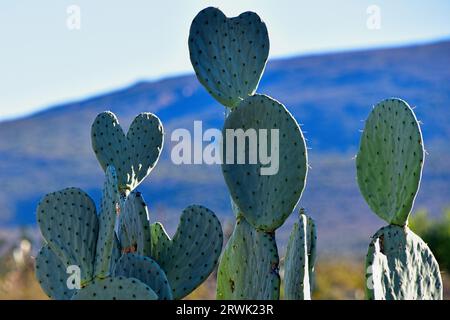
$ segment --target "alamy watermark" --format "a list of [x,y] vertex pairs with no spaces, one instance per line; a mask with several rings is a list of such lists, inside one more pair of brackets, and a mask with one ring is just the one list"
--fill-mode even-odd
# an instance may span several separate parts
[[69,290],[78,289],[76,290],[81,289],[81,270],[79,266],[77,265],[69,265],[66,269],[66,273],[69,275],[66,281],[66,285]]
[[[172,131],[171,137],[171,141],[176,143],[171,152],[171,159],[173,163],[177,165],[186,164],[207,164],[211,165],[216,164],[261,164],[260,175],[274,175],[278,173],[279,167],[279,129],[258,129],[250,128],[245,130],[240,128],[236,129],[225,129],[225,138],[220,130],[213,128],[208,129],[203,132],[202,121],[194,121],[193,138],[190,131],[184,128],[179,128]],[[208,144],[203,148],[205,142]]]
[[66,20],[66,27],[70,30],[80,30],[81,28],[81,8],[77,5],[71,5],[66,8],[67,17]]
[[368,16],[366,21],[366,25],[369,30],[380,30],[381,28],[381,8],[377,5],[371,5],[367,7],[366,12]]

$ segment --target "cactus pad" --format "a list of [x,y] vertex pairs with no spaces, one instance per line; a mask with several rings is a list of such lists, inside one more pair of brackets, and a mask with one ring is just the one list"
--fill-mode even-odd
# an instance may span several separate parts
[[308,265],[309,267],[309,276],[311,292],[314,290],[315,284],[315,266],[317,254],[317,230],[315,222],[312,218],[308,216],[307,225],[308,230],[307,235],[308,250],[309,257],[308,255],[309,261]]
[[82,285],[92,279],[94,270],[94,262],[98,232],[98,221],[95,206],[91,198],[82,190],[75,188],[68,188],[53,193],[47,194],[40,202],[37,209],[37,217],[39,226],[42,234],[51,249],[62,261],[65,266],[74,265],[78,266],[81,271],[81,283]]
[[137,279],[151,288],[158,296],[160,300],[172,300],[172,291],[166,276],[164,272],[158,264],[153,259],[135,254],[126,254],[121,257],[116,266],[114,272],[115,276],[123,276],[129,278],[133,278]]
[[133,278],[115,277],[117,278],[108,278],[100,280],[96,280],[74,294],[71,300],[156,300],[159,298],[152,289],[138,280]]
[[190,59],[199,80],[212,96],[222,104],[231,108],[235,107],[240,101],[255,92],[265,67],[269,51],[269,41],[267,29],[265,24],[256,13],[246,12],[234,18],[227,18],[218,8],[208,7],[197,14],[192,23],[189,36],[189,43]]
[[130,126],[128,133],[125,135],[115,115],[111,112],[102,112],[96,118],[92,126],[91,131],[92,147],[100,164],[104,170],[110,165],[114,165],[118,177],[119,189],[122,194],[132,191],[151,171],[156,164],[163,146],[163,128],[159,118],[150,113],[142,113],[135,118]]
[[198,205],[192,205],[183,210],[177,230],[172,240],[168,237],[161,224],[152,224],[152,256],[158,263],[166,273],[171,288],[174,299],[180,299],[186,296],[208,277],[216,265],[220,255],[223,243],[223,235],[220,222],[213,212],[206,208]]
[[424,151],[420,127],[412,110],[405,101],[398,99],[389,99],[378,103],[372,111],[366,122],[360,145],[359,151],[356,160],[358,184],[362,194],[372,210],[380,217],[389,223],[402,226],[406,223],[414,202],[420,183],[424,157]]
[[368,287],[366,292],[369,299],[384,300],[441,300],[443,295],[443,286],[438,264],[429,248],[420,237],[415,234],[406,226],[402,227],[394,225],[390,225],[380,229],[372,238],[366,259],[366,265],[367,269],[366,278]]
[[95,271],[96,277],[103,278],[109,276],[114,267],[115,259],[114,254],[117,254],[117,250],[115,250],[116,243],[115,228],[116,217],[120,210],[119,204],[120,200],[117,178],[114,167],[108,166],[105,179],[102,197],[101,207],[98,219],[99,219],[99,231],[96,250],[95,267]]
[[[250,139],[246,139],[245,148],[245,164],[238,164],[236,148],[238,141],[234,138],[234,157],[232,165],[226,157],[222,169],[225,179],[233,200],[240,209],[246,220],[256,228],[270,232],[281,226],[293,210],[300,199],[305,183],[307,172],[307,155],[305,141],[301,130],[295,119],[283,105],[269,97],[264,95],[255,95],[245,99],[226,119],[223,131],[224,141],[224,156],[227,148],[232,149],[226,131],[230,129],[254,130],[258,133],[265,129],[267,134],[267,144],[265,139],[261,139],[262,135],[258,134],[258,154],[262,150],[261,146],[267,147],[267,154],[271,154],[271,140],[278,144],[279,156],[279,163],[278,170],[270,174],[262,175],[262,170],[268,169],[268,165],[263,165],[259,156],[257,164],[251,164],[249,154],[249,143]],[[272,137],[272,129],[278,130],[278,139]]]
[[254,229],[245,219],[238,219],[235,228],[222,256],[219,264],[217,284],[217,299],[226,300],[275,300],[279,299],[280,282],[279,271],[279,259],[274,234],[268,233]]
[[289,239],[285,260],[285,287],[284,285],[285,298],[289,300],[310,300],[313,287],[316,240],[316,234],[315,225],[312,219],[303,213],[303,210],[301,210],[298,222],[295,223]]
[[70,300],[76,290],[67,288],[67,280],[69,276],[66,272],[66,268],[62,262],[50,248],[48,245],[44,245],[39,252],[36,258],[35,272],[39,283],[44,292],[51,298],[57,300]]
[[132,192],[127,198],[123,206],[119,221],[119,233],[121,246],[124,252],[135,252],[140,255],[145,256],[151,256],[151,238],[150,225],[147,206],[140,192]]

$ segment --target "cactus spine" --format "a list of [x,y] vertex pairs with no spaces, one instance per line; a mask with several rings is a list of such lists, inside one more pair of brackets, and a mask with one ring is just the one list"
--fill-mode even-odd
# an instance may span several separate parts
[[400,99],[387,99],[377,104],[366,121],[356,161],[358,183],[362,194],[372,210],[389,225],[378,230],[372,238],[366,259],[366,277],[367,283],[366,294],[369,299],[442,299],[442,281],[438,265],[431,251],[421,238],[413,233],[408,227],[408,220],[420,183],[424,159],[423,141],[419,124],[414,113],[407,103]]
[[[98,215],[93,201],[85,192],[76,188],[70,188],[46,195],[41,201],[37,210],[38,223],[46,243],[40,251],[36,260],[36,275],[43,289],[50,298],[79,300],[92,299],[138,299],[147,300],[183,298],[203,282],[216,266],[221,250],[223,238],[220,222],[211,210],[194,204],[184,210],[174,240],[168,237],[160,223],[156,224],[159,228],[152,228],[146,204],[141,194],[134,190],[149,174],[158,161],[163,145],[163,127],[158,118],[150,113],[142,113],[134,119],[127,134],[123,132],[115,115],[111,112],[103,112],[94,120],[91,133],[93,149],[105,174],[105,178],[100,211]],[[68,287],[68,275],[65,269],[70,266],[78,267],[81,273],[80,287]]]
[[[190,58],[198,79],[212,96],[229,110],[223,129],[224,146],[234,144],[235,137],[229,138],[225,132],[252,129],[258,132],[266,131],[276,141],[274,146],[269,142],[266,150],[279,152],[279,165],[272,173],[261,158],[257,162],[243,163],[235,153],[230,164],[227,160],[222,166],[222,171],[231,196],[232,207],[236,217],[236,226],[221,258],[218,272],[217,299],[278,299],[280,294],[279,258],[275,238],[275,230],[282,225],[298,203],[304,188],[307,174],[307,156],[305,140],[299,125],[283,104],[268,96],[255,93],[266,64],[270,47],[267,29],[265,24],[256,13],[246,12],[234,18],[228,18],[218,9],[210,7],[198,13],[191,25],[189,39]],[[300,250],[297,240],[289,254],[309,254],[304,250]],[[252,156],[249,145],[245,143],[245,158]],[[305,267],[293,262],[294,273]],[[292,290],[303,290],[300,285],[291,284]],[[264,147],[264,141],[259,143],[259,149]],[[307,274],[314,269],[307,267]],[[307,245],[314,250],[315,246]]]

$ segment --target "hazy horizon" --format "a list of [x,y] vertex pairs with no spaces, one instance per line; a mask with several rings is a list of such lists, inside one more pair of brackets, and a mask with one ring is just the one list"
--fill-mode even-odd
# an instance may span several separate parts
[[[32,110],[23,113],[7,116],[0,116],[0,123],[3,122],[13,121],[28,117],[41,112],[76,102],[79,102],[91,99],[117,91],[123,90],[138,84],[146,82],[152,83],[174,78],[186,76],[194,76],[195,74],[193,70],[189,71],[184,71],[164,74],[150,78],[137,78],[126,83],[120,84],[116,86],[97,91],[98,92],[87,93],[76,96],[65,98],[61,100],[51,101],[43,105],[38,106],[34,106]],[[316,56],[352,52],[398,48],[434,44],[450,41],[450,34],[448,37],[414,42],[380,45],[376,46],[344,48],[320,51],[314,51],[303,53],[297,53],[269,58],[268,63],[273,61],[286,60],[293,58]]]

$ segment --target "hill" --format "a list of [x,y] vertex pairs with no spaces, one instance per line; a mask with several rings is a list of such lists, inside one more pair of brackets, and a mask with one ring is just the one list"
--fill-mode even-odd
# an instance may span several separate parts
[[[423,182],[415,208],[426,207],[436,214],[450,204],[450,123],[450,41],[432,44],[388,49],[369,50],[296,57],[269,62],[258,91],[272,96],[286,105],[302,126],[308,141],[311,168],[305,193],[301,203],[318,222],[321,251],[326,252],[363,252],[370,237],[382,223],[369,209],[360,195],[356,183],[353,157],[356,151],[363,122],[374,104],[384,98],[394,96],[403,98],[413,105],[422,126],[427,153]],[[80,101],[59,105],[21,119],[0,123],[0,179],[3,187],[0,193],[0,226],[4,228],[35,224],[35,206],[45,193],[69,186],[82,187],[98,201],[103,175],[90,146],[90,126],[97,113],[108,109],[117,114],[122,125],[127,128],[134,116],[143,111],[153,112],[161,118],[166,132],[166,142],[161,160],[150,176],[140,187],[149,206],[152,217],[164,222],[173,233],[182,209],[192,203],[204,204],[219,214],[223,221],[232,218],[227,190],[219,167],[202,165],[176,166],[170,160],[170,132],[177,128],[193,129],[193,120],[202,120],[204,128],[212,127],[221,128],[224,120],[224,109],[210,97],[193,75],[186,75],[153,82],[141,82],[127,88]],[[286,239],[291,221],[279,233],[280,239]]]

